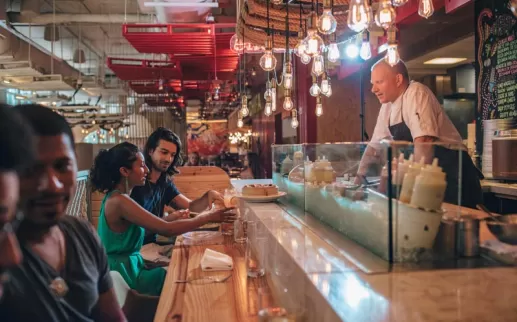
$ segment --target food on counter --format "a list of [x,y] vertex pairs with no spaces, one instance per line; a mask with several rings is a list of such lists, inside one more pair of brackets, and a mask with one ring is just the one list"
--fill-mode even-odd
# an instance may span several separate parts
[[330,162],[323,155],[322,159],[318,158],[309,168],[310,168],[308,175],[306,172],[306,179],[309,184],[315,185],[319,185],[324,184],[322,185],[330,184],[336,181],[336,176],[333,168]]
[[410,203],[413,191],[414,184],[417,176],[419,175],[421,170],[424,166],[424,159],[423,156],[419,163],[413,162],[409,167],[405,175],[403,180],[402,187],[399,200],[405,203]]
[[416,177],[411,198],[411,205],[425,209],[441,211],[441,206],[444,199],[447,184],[446,179],[446,175],[438,165],[438,159],[434,158],[432,165],[428,165],[420,170],[420,174]]
[[294,164],[293,167],[296,167],[300,165],[303,165],[303,155],[302,151],[295,151],[293,155],[293,160]]
[[288,157],[290,156],[285,156],[287,157],[283,160],[281,168],[281,173],[283,174],[287,174],[292,170],[294,165],[293,166],[293,161]]
[[278,186],[277,186],[273,184],[248,184],[243,187],[242,191],[242,195],[245,196],[273,196],[278,195],[279,191]]

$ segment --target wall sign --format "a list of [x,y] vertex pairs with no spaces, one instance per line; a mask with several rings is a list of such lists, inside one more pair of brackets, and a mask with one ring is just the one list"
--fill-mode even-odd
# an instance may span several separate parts
[[517,118],[517,13],[511,10],[512,6],[517,4],[515,0],[477,0],[476,5],[476,76],[478,100],[477,105],[478,121],[491,119]]

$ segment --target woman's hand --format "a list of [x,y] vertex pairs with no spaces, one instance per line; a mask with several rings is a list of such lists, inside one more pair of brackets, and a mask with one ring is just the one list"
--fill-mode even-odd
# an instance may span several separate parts
[[168,222],[177,220],[182,219],[188,219],[190,214],[190,210],[186,209],[187,210],[176,210],[166,205],[164,208],[164,220],[168,221]]
[[209,211],[204,214],[208,218],[210,222],[232,222],[236,219],[235,208],[221,208],[219,209],[214,209]]

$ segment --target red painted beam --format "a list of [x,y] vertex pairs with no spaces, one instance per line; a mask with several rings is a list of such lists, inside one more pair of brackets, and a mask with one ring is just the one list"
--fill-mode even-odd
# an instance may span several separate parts
[[445,3],[446,12],[447,14],[452,12],[462,7],[468,3],[472,1],[473,0],[446,0]]
[[[418,15],[419,0],[411,0],[404,5],[396,9],[397,14],[396,21],[397,24],[411,24],[424,18]],[[433,0],[433,3],[435,11],[444,7],[446,0]]]

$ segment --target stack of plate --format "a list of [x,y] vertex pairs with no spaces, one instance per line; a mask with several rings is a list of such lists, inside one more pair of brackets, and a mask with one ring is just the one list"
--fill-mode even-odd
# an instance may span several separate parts
[[492,178],[492,140],[495,136],[495,132],[499,130],[505,130],[515,128],[516,124],[515,119],[496,119],[492,120],[484,120],[483,123],[483,144],[482,167],[482,172],[486,178]]

